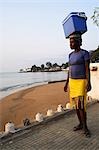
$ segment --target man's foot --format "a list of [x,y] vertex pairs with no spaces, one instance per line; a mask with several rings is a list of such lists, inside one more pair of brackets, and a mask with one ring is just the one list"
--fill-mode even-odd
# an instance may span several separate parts
[[83,129],[83,125],[81,124],[78,125],[73,128],[73,131],[77,131]]
[[87,138],[90,138],[91,137],[91,133],[90,133],[89,129],[85,129],[84,133]]

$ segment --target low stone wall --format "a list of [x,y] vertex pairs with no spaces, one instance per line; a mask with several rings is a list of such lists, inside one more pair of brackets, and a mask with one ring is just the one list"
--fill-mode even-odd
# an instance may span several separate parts
[[97,67],[98,68],[97,71],[91,71],[91,81],[92,89],[89,93],[88,91],[88,96],[92,98],[92,99],[96,99],[99,100],[99,67],[99,63],[91,63],[90,66],[90,68],[95,67]]

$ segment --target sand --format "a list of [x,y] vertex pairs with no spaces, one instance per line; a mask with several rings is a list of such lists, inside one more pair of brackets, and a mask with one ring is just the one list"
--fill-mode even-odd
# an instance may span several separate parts
[[66,93],[64,92],[64,88],[65,82],[58,82],[56,83],[51,83],[49,84],[36,87],[34,87],[23,90],[20,91],[10,95],[6,97],[1,100],[0,101],[0,131],[4,131],[4,126],[7,122],[11,121],[16,125],[14,126],[19,127],[23,126],[23,119],[28,118],[29,118],[31,122],[33,122],[35,118],[36,113],[40,112],[46,115],[46,113],[48,109],[52,109],[54,111],[56,110],[58,105],[61,104],[64,108],[66,104],[69,100],[68,92]]

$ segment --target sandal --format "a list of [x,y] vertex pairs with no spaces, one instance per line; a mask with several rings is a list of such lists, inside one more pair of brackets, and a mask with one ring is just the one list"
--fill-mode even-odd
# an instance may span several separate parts
[[74,127],[73,130],[74,131],[80,130],[84,128],[83,127],[82,124],[78,124],[80,125]]
[[84,133],[87,138],[90,138],[91,136],[91,134],[89,130],[87,128],[87,131],[86,129]]

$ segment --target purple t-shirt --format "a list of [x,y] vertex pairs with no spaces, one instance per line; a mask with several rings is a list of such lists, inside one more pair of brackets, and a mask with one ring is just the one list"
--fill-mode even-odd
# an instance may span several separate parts
[[77,52],[73,51],[73,52],[69,54],[69,77],[73,79],[85,79],[86,78],[86,74],[85,63],[86,61],[90,60],[89,52],[85,50],[81,49],[81,50]]

